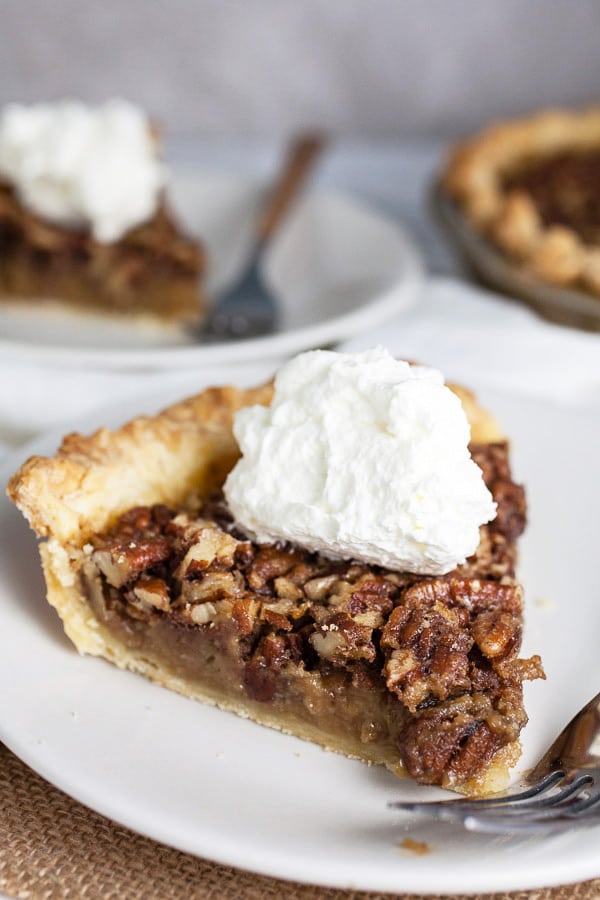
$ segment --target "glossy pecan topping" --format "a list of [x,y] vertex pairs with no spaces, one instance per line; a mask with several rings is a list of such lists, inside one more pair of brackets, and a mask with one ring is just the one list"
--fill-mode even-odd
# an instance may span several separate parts
[[[323,677],[323,703],[336,685],[351,685],[364,692],[373,691],[398,713],[396,733],[400,755],[409,773],[422,782],[452,784],[467,780],[503,746],[515,740],[526,719],[522,702],[522,680],[543,676],[539,660],[517,660],[521,634],[521,593],[514,581],[514,537],[524,525],[523,491],[511,481],[505,443],[474,448],[474,455],[499,506],[497,521],[481,528],[480,547],[470,560],[446,576],[435,578],[391,571],[351,561],[333,561],[289,545],[254,545],[236,530],[222,497],[214,497],[198,510],[177,513],[160,506],[130,510],[107,534],[98,536],[89,550],[94,596],[104,589],[105,602],[131,620],[169,616],[175,626],[212,629],[219,646],[237,654],[242,687],[255,702],[269,703],[286,691],[286,678]],[[310,701],[316,711],[321,701],[313,695]]]

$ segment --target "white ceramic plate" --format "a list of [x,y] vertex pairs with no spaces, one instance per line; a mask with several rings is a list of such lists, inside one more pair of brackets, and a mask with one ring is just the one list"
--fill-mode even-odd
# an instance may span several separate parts
[[[360,333],[412,305],[422,282],[421,258],[401,225],[352,199],[332,192],[318,191],[307,194],[293,210],[265,254],[262,273],[279,306],[280,330],[266,337],[218,344],[200,344],[173,329],[133,326],[92,315],[70,314],[53,307],[42,312],[16,304],[0,307],[0,353],[4,359],[11,355],[21,360],[115,368],[163,367],[168,368],[278,357],[347,338]],[[170,188],[172,203],[189,232],[201,238],[207,245],[210,263],[206,288],[209,296],[216,297],[243,271],[262,194],[261,183],[244,177],[209,172],[189,171],[174,174]]]
[[[388,799],[435,796],[441,792],[396,780],[390,773],[354,762],[220,711],[191,702],[99,660],[79,657],[64,637],[55,613],[45,604],[33,537],[19,514],[4,500],[0,507],[0,685],[0,738],[40,774],[90,807],[139,832],[189,852],[264,874],[326,885],[395,892],[446,893],[517,890],[600,876],[599,829],[595,828],[550,836],[492,837],[465,833],[448,825],[425,825],[385,809]],[[525,687],[531,721],[524,733],[524,754],[518,771],[527,769],[573,713],[600,688],[600,591],[597,573],[597,511],[600,505],[597,453],[600,425],[597,419],[579,412],[481,391],[482,400],[493,408],[514,440],[514,466],[517,477],[527,482],[531,523],[523,541],[521,575],[527,591],[527,616],[524,652],[541,651],[549,680]],[[93,420],[116,424],[134,412],[162,404],[164,397]],[[399,846],[404,837],[426,842],[430,852],[420,857]],[[36,446],[36,451],[52,452],[57,440],[49,437]],[[0,472],[4,480],[21,460],[12,458]]]

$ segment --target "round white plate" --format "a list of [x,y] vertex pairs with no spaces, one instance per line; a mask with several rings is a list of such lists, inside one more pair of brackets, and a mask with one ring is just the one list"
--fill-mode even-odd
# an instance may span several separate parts
[[[70,313],[54,307],[29,309],[23,304],[0,305],[0,355],[30,361],[115,368],[165,367],[174,368],[279,357],[354,336],[413,305],[422,282],[421,257],[401,225],[353,199],[330,191],[313,191],[300,200],[265,253],[262,263],[262,274],[279,307],[280,321],[278,331],[268,336],[226,343],[202,344],[174,329],[128,324],[90,314]],[[188,232],[199,237],[207,246],[210,265],[206,281],[208,297],[216,297],[237,279],[247,259],[262,194],[261,183],[245,177],[210,172],[182,171],[173,174],[169,198]]]
[[[576,881],[600,875],[599,829],[572,829],[562,834],[496,837],[466,833],[447,824],[428,825],[386,809],[388,799],[438,796],[440,792],[395,779],[390,773],[352,761],[220,711],[190,701],[97,659],[79,657],[64,636],[54,611],[47,606],[33,538],[21,516],[5,499],[0,506],[0,684],[0,738],[36,771],[86,805],[135,830],[184,851],[268,875],[339,887],[401,892],[446,893],[515,890]],[[571,715],[600,687],[600,600],[597,573],[597,512],[600,502],[597,455],[600,422],[584,413],[484,391],[481,399],[496,412],[513,441],[515,474],[527,483],[531,522],[523,541],[521,573],[527,596],[524,653],[541,651],[549,679],[525,686],[531,722],[524,732],[524,753],[516,775],[528,769]],[[117,423],[133,413],[159,406],[167,398],[157,397],[86,424]],[[405,837],[427,843],[428,853],[418,856],[400,845]],[[36,451],[53,452],[56,436],[36,444]],[[1,469],[4,480],[21,460],[14,458]]]

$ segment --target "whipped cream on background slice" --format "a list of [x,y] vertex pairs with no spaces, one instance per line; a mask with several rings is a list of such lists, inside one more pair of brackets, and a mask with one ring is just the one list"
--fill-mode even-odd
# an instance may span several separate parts
[[107,243],[119,240],[128,230],[150,219],[156,210],[160,193],[165,183],[165,169],[158,157],[147,118],[137,107],[125,101],[115,99],[95,108],[73,100],[27,106],[16,104],[7,105],[0,115],[0,176],[13,185],[21,203],[32,212],[67,227],[88,228],[96,240]]
[[459,400],[444,383],[443,376],[437,370],[396,360],[382,347],[360,353],[312,351],[298,355],[277,372],[272,406],[243,408],[235,417],[234,432],[243,455],[227,478],[224,495],[237,522],[258,543],[289,541],[332,558],[355,559],[393,569],[424,574],[445,574],[472,554],[479,544],[479,526],[496,517],[496,506],[468,449],[470,427]]

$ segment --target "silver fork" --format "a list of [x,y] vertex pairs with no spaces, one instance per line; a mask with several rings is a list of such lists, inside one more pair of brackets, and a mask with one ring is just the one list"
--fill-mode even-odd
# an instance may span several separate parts
[[245,339],[268,334],[276,329],[278,322],[278,312],[273,298],[262,281],[259,269],[263,252],[290,208],[307,179],[324,147],[324,138],[320,134],[298,136],[291,144],[284,159],[283,166],[269,194],[256,226],[254,242],[246,267],[240,278],[216,304],[196,331],[196,338],[206,342],[216,342]]
[[581,824],[589,825],[600,824],[600,693],[580,710],[560,734],[525,780],[525,789],[479,799],[459,799],[429,802],[413,802],[395,801],[388,804],[389,808],[415,813],[431,819],[456,822],[469,830],[487,832],[558,830]]

